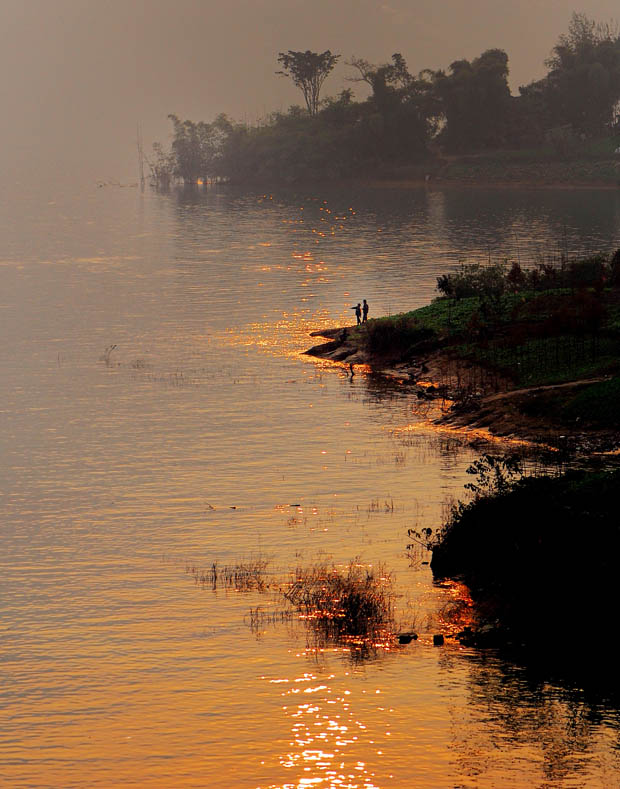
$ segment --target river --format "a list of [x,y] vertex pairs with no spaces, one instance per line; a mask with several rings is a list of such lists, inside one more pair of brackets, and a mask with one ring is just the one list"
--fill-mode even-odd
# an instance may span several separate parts
[[[610,251],[620,246],[620,193],[599,191],[320,189],[248,194],[227,187],[142,194],[134,187],[25,183],[4,192],[0,214],[1,432],[2,553],[0,782],[7,787],[434,787],[609,787],[620,782],[620,714],[614,703],[540,678],[494,654],[457,645],[433,646],[433,633],[450,632],[467,614],[467,592],[454,584],[434,584],[424,551],[408,548],[407,529],[437,528],[451,501],[463,495],[467,467],[477,455],[461,434],[433,430],[406,387],[302,356],[312,330],[352,322],[351,306],[367,297],[371,318],[422,306],[435,296],[436,277],[460,261],[517,260],[526,265],[549,255]],[[353,563],[381,569],[392,578],[400,629],[418,631],[419,640],[358,651],[325,641],[284,608],[274,591],[296,567]],[[199,580],[201,573],[259,560],[267,562],[268,591],[240,590]]]

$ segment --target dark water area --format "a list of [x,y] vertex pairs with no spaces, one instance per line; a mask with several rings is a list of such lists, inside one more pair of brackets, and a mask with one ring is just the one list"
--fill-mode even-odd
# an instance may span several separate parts
[[[547,255],[608,252],[620,246],[620,196],[613,192],[312,188],[253,195],[224,187],[141,194],[134,188],[15,183],[0,199],[0,309],[2,554],[0,777],[7,786],[413,787],[606,787],[618,784],[620,717],[617,701],[490,651],[465,648],[448,637],[444,647],[433,647],[433,634],[456,632],[472,615],[466,588],[433,580],[424,550],[407,550],[409,528],[436,528],[467,480],[466,467],[478,456],[464,433],[436,429],[407,388],[362,371],[351,378],[346,369],[303,356],[316,329],[352,322],[351,306],[367,297],[373,317],[417,308],[435,296],[436,278],[460,261],[513,260],[529,266]],[[411,644],[375,643],[357,651],[346,644],[317,641],[311,626],[285,610],[278,595],[196,582],[211,566],[236,566],[260,557],[267,562],[267,579],[275,590],[297,568],[321,564],[383,569],[392,578],[398,628],[420,634]],[[599,637],[583,626],[579,635],[599,650]]]

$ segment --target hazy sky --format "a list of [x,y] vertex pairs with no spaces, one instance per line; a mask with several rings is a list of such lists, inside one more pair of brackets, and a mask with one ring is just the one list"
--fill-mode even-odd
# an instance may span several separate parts
[[[545,73],[543,62],[576,9],[602,22],[620,18],[619,0],[560,0],[434,0],[202,0],[0,0],[0,97],[3,115],[0,130],[0,165],[6,173],[60,169],[88,177],[115,178],[135,177],[135,128],[140,120],[147,145],[154,139],[166,140],[169,133],[168,112],[196,120],[211,120],[219,111],[250,122],[274,109],[285,109],[302,98],[287,79],[275,75],[277,52],[289,49],[331,50],[347,59],[353,54],[379,64],[398,51],[404,55],[413,73],[425,68],[447,67],[454,59],[475,57],[487,48],[498,47],[508,51],[512,91]],[[325,93],[339,93],[350,70],[341,63],[326,83]]]

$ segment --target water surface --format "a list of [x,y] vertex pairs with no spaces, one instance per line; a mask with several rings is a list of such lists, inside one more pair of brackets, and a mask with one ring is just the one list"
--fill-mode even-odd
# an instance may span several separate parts
[[[461,260],[518,259],[525,265],[549,254],[608,251],[620,246],[620,197],[609,192],[343,190],[245,194],[229,189],[139,195],[135,189],[17,185],[2,198],[0,267],[2,499],[2,708],[0,775],[7,786],[374,787],[608,786],[617,784],[619,716],[614,704],[538,678],[492,654],[454,646],[432,647],[432,634],[453,627],[450,615],[466,592],[454,585],[433,585],[424,551],[407,552],[407,528],[437,527],[450,498],[461,495],[467,466],[476,455],[459,434],[439,433],[426,424],[407,388],[302,357],[313,329],[352,321],[350,306],[367,297],[372,317],[419,307],[433,298],[436,277]],[[274,585],[294,568],[317,562],[382,566],[394,576],[399,621],[421,633],[418,642],[359,655],[338,645],[318,644],[303,622],[283,617],[274,596],[197,585],[191,570],[258,557],[266,558]]]

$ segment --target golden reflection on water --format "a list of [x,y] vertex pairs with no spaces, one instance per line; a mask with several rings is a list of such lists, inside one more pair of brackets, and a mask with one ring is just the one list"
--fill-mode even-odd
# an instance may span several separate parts
[[486,428],[475,428],[464,426],[458,426],[446,424],[438,424],[435,420],[445,414],[447,409],[436,400],[436,404],[433,409],[433,418],[426,418],[416,422],[393,429],[395,436],[403,436],[414,433],[432,433],[449,435],[463,438],[466,442],[478,441],[525,448],[537,446],[552,451],[558,451],[551,446],[531,441],[493,434]]
[[[422,787],[551,785],[586,786],[606,772],[595,769],[570,777],[576,762],[606,758],[608,787],[617,779],[617,719],[610,714],[608,728],[586,719],[575,737],[574,706],[553,694],[544,710],[489,657],[468,669],[467,656],[451,639],[442,650],[432,647],[432,632],[452,633],[472,620],[472,608],[459,585],[433,586],[427,567],[407,574],[403,552],[412,498],[429,508],[412,516],[434,525],[440,496],[460,483],[452,452],[413,456],[432,434],[463,432],[422,422],[396,429],[397,440],[414,433],[405,453],[395,453],[386,431],[409,419],[400,411],[355,409],[336,395],[315,419],[304,422],[302,411],[323,387],[327,368],[343,378],[346,366],[298,354],[323,339],[308,336],[318,329],[351,323],[347,301],[359,281],[403,300],[405,268],[377,269],[390,235],[383,232],[381,247],[352,246],[341,272],[342,246],[330,249],[331,239],[356,212],[333,211],[324,202],[320,220],[295,207],[267,240],[231,214],[224,236],[204,214],[185,213],[179,221],[170,200],[156,198],[165,209],[145,235],[153,244],[134,248],[131,233],[115,231],[122,257],[100,239],[61,248],[50,262],[49,235],[45,234],[36,271],[54,279],[22,283],[41,320],[27,343],[4,343],[19,392],[13,405],[16,445],[12,500],[17,526],[6,523],[7,653],[4,697],[10,725],[0,729],[4,778],[9,786],[240,787]],[[291,623],[286,611],[274,611],[271,632],[258,610],[266,598],[240,590],[222,592],[189,584],[182,568],[158,563],[160,554],[237,560],[259,546],[271,551],[287,570],[294,556],[320,553],[347,560],[358,550],[389,561],[422,610],[419,641],[401,648],[388,633],[368,643],[322,644],[303,620]],[[274,407],[268,433],[242,417],[274,399],[279,405],[283,384],[312,383],[289,391],[303,403],[278,425]],[[90,322],[74,326],[54,322],[83,300]],[[117,341],[124,355],[107,366],[96,362],[102,348]],[[312,365],[269,365],[267,355],[307,360]],[[300,425],[314,441],[287,452]],[[355,384],[366,383],[371,370],[356,364]],[[332,312],[303,307],[319,296]],[[380,505],[392,495],[392,483],[400,493],[395,508]],[[36,359],[36,375],[23,372],[29,353]],[[325,461],[334,476],[310,474]],[[397,258],[406,261],[412,249],[398,246]],[[255,464],[268,441],[265,464]]]
[[[257,347],[273,355],[293,358],[311,359],[319,365],[333,368],[335,363],[299,355],[313,345],[328,341],[322,337],[310,337],[312,332],[334,328],[334,319],[328,315],[327,311],[301,311],[297,312],[283,312],[280,317],[272,321],[253,322],[245,326],[231,329],[213,336],[213,341],[234,347]],[[344,316],[341,326],[346,322]]]
[[[315,673],[305,673],[293,679],[271,679],[270,683],[284,685],[281,695],[283,700],[282,711],[290,726],[290,739],[287,750],[279,756],[279,764],[293,773],[292,780],[281,784],[270,784],[268,789],[297,789],[301,787],[322,787],[326,789],[378,789],[376,772],[367,762],[382,757],[381,737],[390,733],[376,731],[388,724],[375,718],[370,724],[361,720],[362,716],[355,708],[351,690],[338,687],[336,675],[332,674],[319,678]],[[379,695],[381,690],[376,689],[374,694]]]

